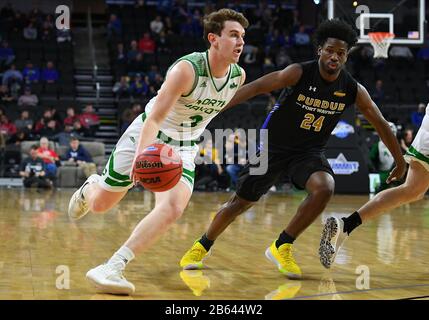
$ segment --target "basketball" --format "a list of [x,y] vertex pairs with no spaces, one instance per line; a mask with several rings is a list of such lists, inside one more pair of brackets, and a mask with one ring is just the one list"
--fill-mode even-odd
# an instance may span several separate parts
[[159,192],[166,191],[174,187],[180,179],[182,174],[182,162],[180,157],[174,152],[172,148],[164,144],[153,144],[144,149],[143,151],[136,159],[134,171],[139,182],[144,188],[154,192]]

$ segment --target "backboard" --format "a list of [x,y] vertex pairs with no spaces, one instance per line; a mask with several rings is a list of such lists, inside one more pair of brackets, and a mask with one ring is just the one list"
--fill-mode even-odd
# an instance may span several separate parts
[[328,18],[339,18],[346,21],[354,26],[359,35],[359,39],[358,43],[370,43],[368,32],[387,32],[394,33],[395,37],[390,44],[419,45],[424,44],[426,27],[425,22],[425,0],[360,0],[356,1],[352,0],[327,0],[327,6]]

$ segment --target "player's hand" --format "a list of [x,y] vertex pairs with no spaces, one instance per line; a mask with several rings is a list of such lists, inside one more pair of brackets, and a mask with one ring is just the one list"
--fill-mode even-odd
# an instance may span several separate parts
[[402,179],[405,174],[406,170],[406,166],[405,161],[404,163],[400,165],[396,165],[392,171],[390,172],[389,176],[386,180],[387,185],[388,184],[393,181],[398,181]]

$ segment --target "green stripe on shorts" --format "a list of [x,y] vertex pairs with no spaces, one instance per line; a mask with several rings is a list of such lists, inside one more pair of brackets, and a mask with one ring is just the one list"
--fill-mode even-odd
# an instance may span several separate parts
[[412,156],[420,160],[429,164],[429,158],[424,155],[418,151],[412,146],[410,146],[406,153],[407,155]]
[[107,177],[104,182],[110,186],[115,187],[127,187],[133,182],[129,181],[122,181],[124,182],[116,181],[114,180],[109,177]]
[[114,157],[115,149],[113,149],[109,160],[109,176],[117,180],[122,181],[128,180],[129,183],[130,181],[130,177],[127,175],[123,175],[119,173],[117,173],[114,169]]

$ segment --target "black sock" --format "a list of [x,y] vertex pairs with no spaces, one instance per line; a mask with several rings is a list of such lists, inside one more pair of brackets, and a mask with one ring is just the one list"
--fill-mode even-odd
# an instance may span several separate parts
[[344,222],[344,228],[343,232],[347,232],[349,236],[351,232],[357,227],[362,224],[362,221],[360,216],[358,212],[357,211],[345,218],[342,218]]
[[282,245],[286,243],[294,244],[293,243],[295,239],[295,238],[291,236],[284,231],[282,231],[282,232],[279,236],[279,237],[276,241],[276,247],[278,248]]
[[209,240],[206,235],[207,234],[204,234],[199,241],[207,251],[209,251],[211,247],[214,243],[214,240]]

